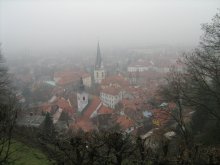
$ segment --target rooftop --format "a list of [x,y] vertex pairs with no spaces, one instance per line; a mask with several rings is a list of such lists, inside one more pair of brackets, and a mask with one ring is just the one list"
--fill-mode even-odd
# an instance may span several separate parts
[[100,97],[94,96],[93,97],[91,101],[91,104],[90,102],[87,108],[86,108],[83,114],[83,118],[88,120],[92,114],[97,108],[101,102],[102,101],[98,98]]
[[117,84],[122,87],[130,85],[129,84],[129,83],[123,76],[119,75],[113,75],[115,76],[110,76],[108,77],[104,80],[103,80],[101,85],[106,85]]
[[80,129],[81,129],[85,132],[89,132],[95,129],[95,127],[92,123],[91,121],[85,119],[81,119],[71,125],[70,128],[71,129],[76,131]]
[[116,121],[123,129],[126,129],[131,127],[134,126],[135,122],[134,124],[134,121],[133,121],[128,117],[124,115],[122,115],[118,117]]
[[98,111],[99,116],[100,115],[107,114],[112,114],[113,112],[113,110],[103,105],[102,105]]
[[101,92],[106,94],[113,95],[114,96],[119,94],[120,92],[120,88],[108,87],[103,89],[102,88]]

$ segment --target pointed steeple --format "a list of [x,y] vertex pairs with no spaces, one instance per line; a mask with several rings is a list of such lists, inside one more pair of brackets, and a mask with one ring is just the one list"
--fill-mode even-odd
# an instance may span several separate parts
[[84,86],[82,77],[81,76],[78,89],[78,93],[79,91],[80,93],[84,91],[85,87]]
[[96,59],[95,68],[98,69],[103,67],[102,64],[101,52],[100,49],[99,43],[98,41],[97,51],[97,55]]

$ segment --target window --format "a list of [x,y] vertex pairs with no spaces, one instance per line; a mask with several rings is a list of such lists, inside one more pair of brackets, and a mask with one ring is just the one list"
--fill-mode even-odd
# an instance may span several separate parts
[[104,78],[104,72],[102,72],[102,78]]
[[96,75],[98,79],[98,71],[96,74]]
[[85,101],[85,96],[83,96],[83,101]]

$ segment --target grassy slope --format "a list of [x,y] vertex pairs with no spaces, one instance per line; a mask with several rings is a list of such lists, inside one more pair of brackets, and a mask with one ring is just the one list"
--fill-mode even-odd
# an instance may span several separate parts
[[16,142],[13,143],[11,147],[11,151],[17,151],[12,154],[12,159],[14,160],[12,164],[15,165],[52,165],[52,162],[48,160],[47,156],[45,155],[39,150],[38,149],[29,147],[22,143],[16,141]]

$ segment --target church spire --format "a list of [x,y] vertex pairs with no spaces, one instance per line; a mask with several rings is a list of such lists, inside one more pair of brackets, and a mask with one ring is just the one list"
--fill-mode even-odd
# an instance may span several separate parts
[[99,43],[98,41],[97,51],[97,55],[96,59],[95,68],[98,68],[96,69],[101,68],[102,68],[102,61],[100,48]]
[[82,77],[80,77],[79,85],[78,90],[78,92],[83,92],[85,88],[84,86]]

